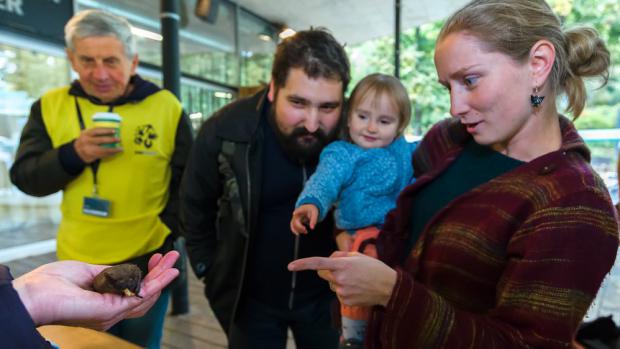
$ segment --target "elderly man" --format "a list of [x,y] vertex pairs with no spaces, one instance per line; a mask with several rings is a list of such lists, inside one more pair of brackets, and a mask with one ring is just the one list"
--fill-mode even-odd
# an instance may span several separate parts
[[314,171],[321,149],[337,136],[343,102],[343,94],[350,79],[348,59],[342,46],[325,30],[308,30],[300,32],[278,44],[272,70],[272,80],[268,88],[251,97],[236,101],[217,112],[201,127],[184,176],[181,194],[182,228],[187,240],[188,253],[194,270],[206,283],[205,292],[216,316],[227,334],[231,348],[285,348],[288,328],[292,331],[297,348],[337,348],[339,334],[331,325],[329,308],[334,297],[327,284],[314,273],[289,273],[286,264],[297,258],[315,254],[326,256],[336,249],[333,236],[333,219],[327,219],[317,226],[312,234],[295,238],[288,227],[296,200],[306,180]]
[[[33,104],[29,118],[22,135],[15,162],[11,170],[11,180],[19,188],[30,195],[43,196],[63,190],[62,215],[57,238],[57,254],[59,259],[72,259],[96,264],[137,263],[146,274],[148,257],[155,252],[164,252],[171,249],[173,232],[177,229],[177,201],[179,184],[192,141],[190,126],[179,102],[170,92],[161,89],[136,74],[138,59],[130,26],[126,20],[100,10],[88,10],[77,14],[66,24],[65,33],[68,57],[79,78],[70,85],[49,91]],[[123,321],[109,331],[147,348],[159,348],[169,292],[164,292],[157,304],[142,318]],[[107,120],[110,127],[94,127],[93,118],[95,114]]]

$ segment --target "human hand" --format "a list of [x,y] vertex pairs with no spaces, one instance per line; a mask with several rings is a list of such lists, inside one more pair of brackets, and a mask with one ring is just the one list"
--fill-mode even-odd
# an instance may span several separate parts
[[345,231],[340,231],[336,236],[335,238],[338,249],[341,251],[347,252],[351,250],[351,246],[353,245],[354,240],[353,236],[349,234]]
[[295,234],[308,234],[308,229],[313,230],[317,222],[319,213],[318,209],[315,205],[309,204],[304,204],[297,208],[294,212],[291,220],[290,227],[291,231]]
[[111,128],[104,128],[99,127],[95,128],[84,129],[74,143],[74,147],[78,155],[85,163],[89,164],[99,159],[107,157],[118,153],[123,150],[120,148],[113,148],[103,147],[102,144],[120,142],[120,139],[112,136],[116,132]]
[[91,290],[94,277],[109,266],[94,265],[76,261],[67,261],[53,262],[42,266],[14,280],[12,284],[36,325],[53,324],[60,324],[92,328],[98,330],[106,330],[122,319],[143,316],[157,300],[163,288],[178,276],[179,270],[172,268],[179,256],[178,252],[172,251],[163,256],[159,254],[154,254],[149,261],[149,273],[144,277],[139,294],[142,298],[136,297],[127,297],[109,293],[101,294]]
[[330,287],[337,295],[341,303],[351,306],[366,306],[381,305],[386,306],[391,296],[397,277],[396,271],[377,259],[372,258],[356,252],[348,252],[336,251],[329,257],[312,257],[299,259],[290,263],[287,268],[291,271],[317,270],[319,276],[330,283]]

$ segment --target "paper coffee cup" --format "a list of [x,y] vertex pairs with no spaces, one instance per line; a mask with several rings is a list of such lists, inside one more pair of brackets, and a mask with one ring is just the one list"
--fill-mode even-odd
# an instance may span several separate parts
[[[98,127],[109,128],[114,129],[114,138],[120,138],[120,127],[122,119],[118,114],[109,112],[99,112],[92,115],[93,127]],[[113,143],[109,143],[101,144],[101,146],[111,148],[120,147],[120,142],[115,142]]]

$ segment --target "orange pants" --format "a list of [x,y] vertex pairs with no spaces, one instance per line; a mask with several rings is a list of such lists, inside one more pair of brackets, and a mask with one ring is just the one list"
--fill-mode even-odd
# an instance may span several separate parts
[[[357,230],[353,236],[354,241],[351,247],[351,252],[359,252],[377,259],[376,247],[374,243],[379,233],[379,229],[373,226]],[[368,320],[370,317],[371,307],[341,305],[341,315],[350,319],[357,320]]]

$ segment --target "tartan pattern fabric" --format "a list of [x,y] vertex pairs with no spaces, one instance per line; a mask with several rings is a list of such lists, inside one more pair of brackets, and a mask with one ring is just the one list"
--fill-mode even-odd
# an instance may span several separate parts
[[401,192],[396,209],[390,212],[379,238],[377,247],[380,258],[397,270],[397,281],[387,307],[375,307],[367,338],[368,348],[502,348],[571,348],[574,334],[603,280],[613,264],[618,246],[618,227],[615,211],[603,182],[589,165],[590,153],[569,120],[560,116],[563,143],[560,150],[546,154],[489,181],[453,200],[430,220],[412,251],[402,251],[408,236],[412,197],[418,189],[430,182],[458,157],[464,144],[470,137],[455,118],[437,124],[426,136],[414,156],[414,172],[418,180]]

